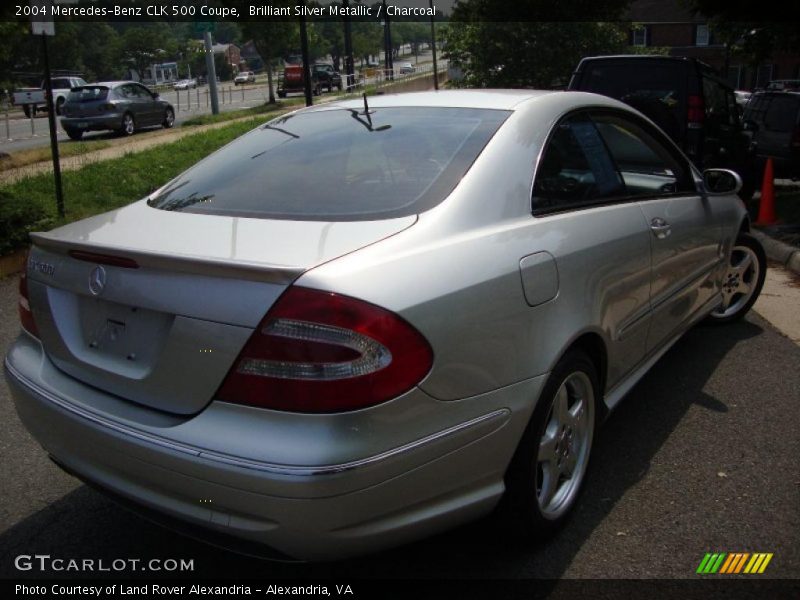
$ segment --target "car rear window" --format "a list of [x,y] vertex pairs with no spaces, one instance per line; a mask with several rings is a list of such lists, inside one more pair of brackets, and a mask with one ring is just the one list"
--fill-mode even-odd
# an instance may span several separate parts
[[106,100],[109,90],[109,88],[102,86],[87,86],[73,89],[68,95],[68,100],[71,102],[87,102],[97,100]]
[[797,123],[798,113],[800,106],[800,97],[784,96],[774,96],[767,110],[764,120],[764,124],[767,129],[771,131],[792,131]]
[[637,60],[623,62],[589,62],[576,89],[605,95],[623,101],[646,115],[675,140],[680,135],[683,119],[679,118],[685,109],[683,103],[686,93],[685,65]]
[[510,112],[494,110],[458,108],[376,108],[365,114],[363,109],[338,109],[285,115],[252,131],[196,165],[174,180],[148,202],[150,206],[164,210],[275,219],[343,221],[370,220],[406,216],[419,213],[438,204],[452,191]]

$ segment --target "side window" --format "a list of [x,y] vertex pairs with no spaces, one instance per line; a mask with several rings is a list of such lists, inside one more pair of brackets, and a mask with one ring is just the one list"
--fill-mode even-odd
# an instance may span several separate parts
[[731,124],[732,122],[727,101],[726,89],[717,82],[707,77],[703,77],[703,89],[705,98],[706,112],[706,117],[710,124],[723,125]]
[[750,120],[762,125],[767,107],[769,103],[769,96],[758,94],[752,98],[745,111],[745,120]]
[[138,97],[145,99],[152,100],[152,96],[147,89],[140,85],[134,85],[135,91]]
[[796,98],[787,96],[775,96],[769,106],[769,108],[764,118],[764,125],[767,130],[771,131],[788,132],[794,129],[800,104]]
[[598,199],[615,197],[624,195],[624,185],[595,126],[586,115],[577,115],[559,122],[551,136],[537,166],[534,188],[533,208],[535,212],[556,211],[589,204]]
[[687,192],[691,193],[696,191],[690,168],[684,159],[671,151],[665,141],[650,127],[645,124],[639,124],[625,117],[611,114],[598,114],[594,119],[597,127],[623,179],[627,196],[648,196]]

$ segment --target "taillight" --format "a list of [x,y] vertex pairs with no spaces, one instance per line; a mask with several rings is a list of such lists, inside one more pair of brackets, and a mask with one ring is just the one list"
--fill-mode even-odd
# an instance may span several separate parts
[[279,410],[312,413],[326,413],[353,410],[375,405],[399,396],[417,385],[431,369],[433,353],[426,339],[404,319],[387,310],[363,301],[333,293],[291,286],[268,312],[244,347],[216,396],[223,401]]
[[701,128],[703,125],[705,117],[705,108],[703,98],[698,95],[690,95],[688,98],[688,126],[690,129]]
[[23,269],[19,282],[19,295],[18,306],[20,321],[23,328],[30,334],[39,339],[39,333],[32,314],[28,290],[27,270]]

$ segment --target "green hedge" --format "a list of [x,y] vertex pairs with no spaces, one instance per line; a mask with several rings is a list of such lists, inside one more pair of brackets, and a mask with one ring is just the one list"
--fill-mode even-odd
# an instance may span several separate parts
[[0,255],[7,254],[21,247],[25,246],[28,242],[28,234],[32,231],[37,231],[51,229],[56,223],[56,219],[40,204],[18,197],[13,196],[6,191],[0,190]]

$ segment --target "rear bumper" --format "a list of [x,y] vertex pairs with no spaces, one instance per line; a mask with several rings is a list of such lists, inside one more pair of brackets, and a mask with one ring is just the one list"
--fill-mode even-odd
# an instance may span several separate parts
[[[213,402],[200,414],[184,420],[171,419],[112,397],[100,408],[87,406],[99,393],[56,370],[44,355],[37,341],[22,333],[4,362],[8,382],[22,422],[50,455],[67,470],[121,498],[210,533],[266,545],[286,556],[307,560],[321,560],[363,553],[424,537],[491,511],[504,490],[503,476],[545,377],[529,380],[477,398],[454,403],[433,401],[417,390],[388,404],[402,402],[408,410],[425,413],[424,403],[440,404],[442,413],[466,415],[462,403],[470,404],[474,417],[459,417],[450,426],[427,432],[400,419],[385,426],[405,429],[406,443],[379,450],[370,431],[349,431],[357,458],[347,461],[318,460],[292,464],[210,448],[209,439],[224,440],[235,434],[244,439],[251,434],[253,417],[268,419],[273,413]],[[284,456],[299,455],[310,445],[318,444],[319,431],[298,425],[294,431],[294,448],[284,448]],[[329,427],[330,457],[336,456],[342,445],[335,418]],[[374,428],[392,411],[377,407]],[[269,446],[270,435],[264,432],[261,446]],[[197,431],[197,438],[186,437],[185,431]],[[427,421],[442,418],[429,412]],[[315,438],[303,437],[304,428]]]
[[100,130],[117,129],[121,128],[122,118],[122,113],[111,113],[106,115],[89,117],[61,117],[61,126],[65,129],[69,128],[74,130],[89,131]]

